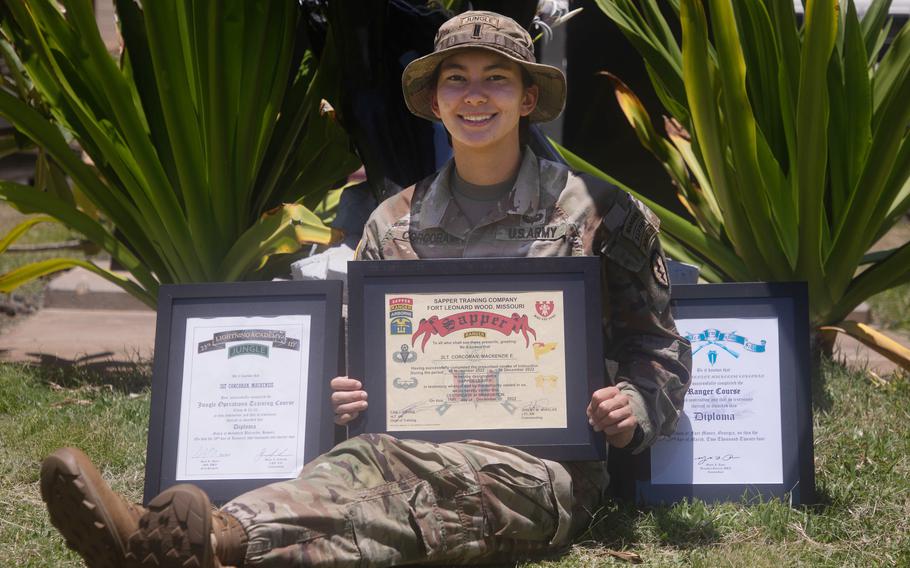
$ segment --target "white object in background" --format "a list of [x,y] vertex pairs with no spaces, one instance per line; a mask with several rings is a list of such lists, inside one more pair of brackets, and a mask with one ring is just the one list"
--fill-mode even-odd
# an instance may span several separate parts
[[291,264],[291,274],[293,280],[341,280],[344,284],[343,301],[347,304],[347,262],[354,260],[355,250],[345,244],[341,244],[325,251],[297,261]]

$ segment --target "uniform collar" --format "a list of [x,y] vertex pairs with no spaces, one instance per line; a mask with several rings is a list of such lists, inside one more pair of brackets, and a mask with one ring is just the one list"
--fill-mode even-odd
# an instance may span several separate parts
[[[451,187],[451,178],[454,166],[454,159],[450,159],[438,173],[431,183],[423,200],[420,212],[420,229],[441,228],[452,234],[463,238],[471,228],[455,202]],[[518,174],[511,191],[501,198],[498,204],[499,209],[495,218],[488,218],[487,221],[493,222],[510,214],[525,215],[537,210],[540,200],[539,177],[539,160],[530,148],[525,147]]]

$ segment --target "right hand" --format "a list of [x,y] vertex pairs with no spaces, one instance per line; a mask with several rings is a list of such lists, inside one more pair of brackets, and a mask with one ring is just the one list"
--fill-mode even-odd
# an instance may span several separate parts
[[358,417],[361,412],[367,409],[367,392],[362,388],[362,384],[359,380],[345,376],[340,376],[332,379],[330,385],[332,390],[331,399],[335,415],[334,422],[339,425],[346,425]]

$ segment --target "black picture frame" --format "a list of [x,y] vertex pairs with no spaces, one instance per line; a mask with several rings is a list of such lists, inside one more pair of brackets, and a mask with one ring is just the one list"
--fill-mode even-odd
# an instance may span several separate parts
[[506,292],[562,290],[565,304],[565,343],[570,352],[566,353],[566,377],[585,377],[575,382],[567,381],[567,429],[528,429],[408,431],[406,437],[438,442],[478,439],[512,446],[542,458],[567,461],[599,460],[605,458],[606,446],[602,433],[595,433],[588,423],[585,410],[594,391],[605,386],[603,355],[600,259],[595,257],[560,257],[556,258],[503,258],[348,262],[349,308],[349,374],[362,380],[365,388],[370,395],[369,408],[349,428],[350,435],[386,432],[386,393],[385,338],[385,293]]
[[[205,317],[307,315],[311,316],[304,446],[304,464],[332,447],[334,439],[333,413],[329,402],[329,380],[343,372],[343,343],[341,314],[342,286],[341,281],[288,281],[283,282],[254,282],[166,285],[161,286],[159,293],[144,497],[145,504],[163,490],[182,481],[177,479],[177,452],[183,379],[183,370],[187,318]],[[215,504],[223,503],[247,491],[281,479],[208,479],[189,481],[206,491]]]
[[[619,450],[610,453],[609,467],[614,493],[618,497],[647,505],[670,504],[686,499],[697,498],[707,502],[739,502],[743,500],[786,499],[794,505],[805,505],[815,502],[814,450],[813,446],[808,301],[807,285],[803,282],[780,283],[738,283],[683,285],[673,286],[671,305],[676,320],[712,318],[777,318],[779,346],[780,407],[779,411],[782,460],[782,484],[712,484],[708,483],[660,484],[652,482],[651,448],[636,456]],[[768,419],[774,419],[778,412],[771,412]]]

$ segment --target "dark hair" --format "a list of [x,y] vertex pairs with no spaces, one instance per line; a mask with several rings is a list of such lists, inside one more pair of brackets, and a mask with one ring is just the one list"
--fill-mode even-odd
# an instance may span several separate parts
[[[524,146],[530,143],[530,120],[528,116],[520,117],[519,124],[519,142],[520,146]],[[535,84],[531,75],[523,65],[516,63],[520,67],[523,88],[527,89]],[[430,84],[435,89],[438,83],[438,79],[441,72],[441,64],[436,66],[430,78]],[[452,140],[450,134],[446,128],[447,139],[450,146],[452,145]]]

